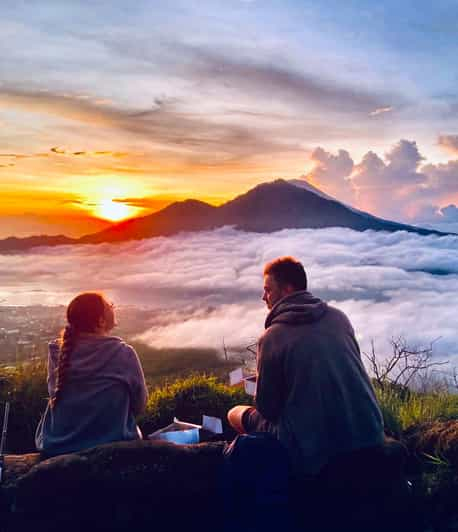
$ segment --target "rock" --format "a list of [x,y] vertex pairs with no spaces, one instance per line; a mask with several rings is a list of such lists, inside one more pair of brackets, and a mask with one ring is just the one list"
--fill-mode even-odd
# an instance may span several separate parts
[[409,450],[411,455],[421,460],[426,458],[425,454],[437,457],[448,462],[458,473],[458,420],[450,420],[446,421],[436,421],[428,423],[423,423],[412,427],[404,433],[403,438]]
[[172,528],[184,526],[186,530],[194,530],[194,524],[201,530],[206,530],[205,524],[200,522],[203,506],[211,513],[217,511],[219,471],[222,464],[222,453],[223,443],[207,443],[189,446],[178,446],[165,442],[138,441],[109,444],[78,453],[51,458],[34,466],[25,474],[14,480],[11,474],[8,483],[2,489],[11,513],[8,531],[29,530],[50,532],[54,530],[95,530],[99,529],[120,530],[138,526],[153,528],[164,519],[170,520]]
[[411,531],[408,525],[409,499],[409,491],[404,472],[407,456],[407,448],[397,440],[386,438],[384,446],[379,449],[370,449],[362,450],[336,460],[324,467],[316,481],[311,482],[307,479],[296,488],[296,498],[300,513],[298,518],[301,523],[301,530],[336,532],[344,531],[359,532],[380,532],[390,528],[389,523],[396,523],[399,528],[391,528],[391,530]]
[[16,482],[17,478],[27,473],[30,469],[41,461],[41,457],[39,453],[31,453],[33,454],[15,455],[6,455],[4,458],[5,465],[2,488],[4,488]]
[[419,424],[407,430],[403,436],[404,441],[408,448],[410,457],[408,466],[409,476],[413,484],[413,498],[414,504],[413,513],[422,524],[424,529],[446,531],[458,530],[458,509],[457,505],[458,495],[458,420],[448,420]]
[[[158,441],[137,441],[110,444],[77,453],[51,458],[42,462],[37,454],[8,458],[5,482],[1,487],[0,494],[4,512],[0,524],[0,532],[17,532],[30,529],[35,532],[111,530],[116,531],[136,529],[155,530],[164,526],[171,530],[209,532],[218,529],[226,530],[231,523],[224,521],[225,512],[222,487],[223,441],[180,446]],[[333,475],[326,478],[323,487],[329,483],[339,488],[339,499],[345,492],[350,502],[341,515],[328,489],[320,502],[330,515],[334,512],[344,524],[354,523],[352,530],[378,530],[374,525],[374,517],[385,526],[386,522],[379,515],[390,515],[393,497],[402,500],[394,491],[398,485],[405,457],[405,447],[390,439],[383,449],[373,454],[364,452],[351,465],[344,461],[339,474],[346,475],[347,480],[340,487]],[[318,492],[314,484],[311,490],[297,493],[304,519],[304,530],[310,530],[311,494]],[[247,511],[253,511],[255,493],[252,500],[247,496]],[[242,523],[233,523],[234,527],[244,532]],[[357,498],[352,495],[355,489],[359,490]]]

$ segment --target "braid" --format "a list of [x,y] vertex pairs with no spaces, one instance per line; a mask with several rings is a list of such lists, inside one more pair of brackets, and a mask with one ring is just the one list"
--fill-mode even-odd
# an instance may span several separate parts
[[95,292],[86,292],[78,295],[71,301],[67,308],[67,322],[68,324],[62,332],[60,343],[60,349],[58,357],[57,366],[55,370],[55,388],[50,399],[50,405],[52,409],[57,402],[61,400],[62,392],[67,380],[71,357],[72,355],[80,334],[89,333],[94,333],[98,328],[101,321],[101,317],[105,319],[104,323],[113,327],[115,323],[113,311],[111,307],[104,298],[102,294]]
[[75,344],[76,338],[76,333],[74,329],[71,325],[67,325],[62,333],[60,346],[60,350],[58,358],[58,364],[56,370],[56,385],[54,393],[51,399],[51,407],[53,408],[61,396],[63,386],[66,380],[70,361],[70,356]]

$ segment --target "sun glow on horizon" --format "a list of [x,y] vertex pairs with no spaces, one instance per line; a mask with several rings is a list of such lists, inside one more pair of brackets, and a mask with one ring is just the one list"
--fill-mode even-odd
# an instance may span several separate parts
[[81,208],[93,217],[111,222],[119,222],[139,215],[144,212],[144,209],[131,203],[132,198],[144,197],[147,192],[145,185],[139,181],[127,180],[114,176],[102,175],[104,176],[97,176],[97,180],[92,176],[82,183],[77,183],[81,196],[80,208]]
[[114,199],[104,199],[98,203],[96,208],[94,209],[94,213],[98,218],[102,218],[113,222],[117,222],[134,216],[138,214],[139,209],[125,204],[121,202],[114,201]]

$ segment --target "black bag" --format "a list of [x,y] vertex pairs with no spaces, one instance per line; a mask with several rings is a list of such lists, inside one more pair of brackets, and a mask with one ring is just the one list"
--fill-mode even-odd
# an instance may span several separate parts
[[225,526],[224,530],[231,531],[235,528],[244,532],[266,531],[275,530],[283,532],[288,532],[292,529],[291,525],[289,501],[290,479],[290,467],[288,453],[275,436],[269,433],[260,432],[247,435],[240,435],[229,445],[224,449],[224,466],[222,488],[224,500]]

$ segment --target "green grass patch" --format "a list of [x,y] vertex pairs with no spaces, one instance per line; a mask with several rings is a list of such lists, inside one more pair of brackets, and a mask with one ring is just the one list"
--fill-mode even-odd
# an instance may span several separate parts
[[[174,416],[187,421],[199,423],[203,414],[222,418],[226,428],[226,413],[235,404],[250,404],[252,398],[244,393],[243,389],[226,386],[229,371],[240,365],[239,361],[227,361],[214,350],[206,349],[154,349],[142,344],[135,344],[149,385],[150,393],[147,410],[139,419],[143,432],[147,434],[170,423]],[[46,407],[47,393],[45,361],[37,360],[21,364],[14,368],[0,368],[0,402],[2,407],[6,400],[12,404],[6,450],[11,453],[27,452],[34,450],[34,433],[39,420]],[[458,395],[445,393],[422,394],[388,388],[376,390],[388,432],[399,437],[404,430],[419,423],[448,419],[458,419]]]
[[[230,371],[240,364],[236,361],[227,362],[215,350],[205,349],[153,349],[143,344],[135,344],[143,367],[150,392],[147,411],[139,420],[145,434],[169,423],[175,415],[189,421],[201,423],[201,414],[213,415],[224,419],[229,408],[243,401],[247,403],[250,399],[242,390],[224,385]],[[34,452],[34,434],[40,418],[46,407],[48,394],[46,379],[47,373],[46,362],[41,359],[11,367],[0,367],[0,417],[3,413],[3,404],[9,400],[11,407],[6,452],[13,453]]]
[[215,376],[203,375],[193,375],[186,378],[153,390],[150,395],[146,412],[139,420],[140,425],[144,433],[148,434],[171,423],[175,415],[181,420],[201,424],[203,414],[221,418],[223,422],[223,429],[228,430],[226,415],[229,409],[238,404],[252,404],[252,398],[246,394],[242,388],[229,386],[218,381]]
[[156,349],[142,343],[131,343],[138,354],[141,361],[147,383],[152,388],[157,386],[161,386],[179,379],[185,378],[191,374],[196,373],[203,373],[216,376],[221,379],[226,379],[229,372],[241,365],[240,362],[232,360],[226,361],[215,349],[170,348]]
[[[47,370],[46,363],[40,359],[32,362],[20,364],[14,368],[6,368],[0,369],[0,402],[3,406],[6,401],[10,401],[10,414],[7,439],[7,451],[11,453],[30,452],[35,451],[34,438],[35,430],[42,413],[46,407],[48,394],[46,380]],[[0,411],[3,415],[3,407]]]
[[380,389],[377,390],[377,395],[384,419],[386,428],[391,435],[399,436],[406,429],[416,424],[438,420],[454,419],[458,419],[458,395],[442,392],[426,394],[422,394],[413,392],[402,392],[390,388]]

